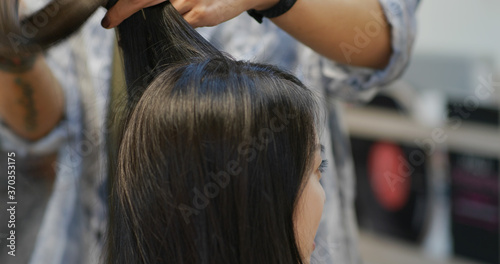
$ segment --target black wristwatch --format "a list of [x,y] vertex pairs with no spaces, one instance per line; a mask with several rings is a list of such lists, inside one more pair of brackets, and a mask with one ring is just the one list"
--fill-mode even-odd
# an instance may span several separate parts
[[285,13],[290,10],[297,0],[280,0],[277,4],[268,9],[259,11],[252,9],[247,11],[249,15],[253,17],[257,22],[262,23],[263,19],[263,17],[272,18],[277,17]]

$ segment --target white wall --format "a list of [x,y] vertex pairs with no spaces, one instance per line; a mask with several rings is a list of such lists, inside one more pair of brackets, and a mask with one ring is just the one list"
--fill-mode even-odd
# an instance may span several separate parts
[[417,14],[419,29],[415,47],[415,54],[424,53],[440,53],[452,55],[469,56],[484,58],[492,58],[497,72],[500,72],[500,0],[422,0]]

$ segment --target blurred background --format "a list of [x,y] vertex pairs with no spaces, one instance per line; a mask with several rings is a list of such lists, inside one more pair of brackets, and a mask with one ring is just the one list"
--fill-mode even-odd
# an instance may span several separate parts
[[402,79],[390,85],[367,105],[344,105],[345,116],[350,132],[357,178],[356,210],[360,229],[360,246],[365,262],[371,264],[454,263],[500,263],[499,208],[500,170],[500,1],[490,0],[471,1],[465,0],[427,0],[421,2],[418,13],[418,33],[412,60]]

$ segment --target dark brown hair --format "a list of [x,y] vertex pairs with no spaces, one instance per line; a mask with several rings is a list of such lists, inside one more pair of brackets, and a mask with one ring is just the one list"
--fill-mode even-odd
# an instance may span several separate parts
[[[295,207],[316,147],[318,115],[318,102],[315,95],[295,77],[273,66],[235,60],[217,50],[190,27],[169,3],[165,2],[157,6],[144,9],[123,22],[119,27],[119,41],[124,56],[128,95],[125,119],[120,119],[120,132],[117,172],[111,179],[109,210],[110,214],[105,252],[106,263],[174,263],[281,264],[302,263],[296,239],[293,220]],[[46,47],[68,33],[62,29],[49,40],[35,39],[34,44]]]
[[107,263],[246,263],[251,264],[302,263],[295,236],[293,218],[295,206],[316,145],[316,126],[319,109],[315,95],[293,76],[273,66],[235,60],[217,50],[188,25],[168,2],[137,13],[119,26],[119,36],[125,59],[130,105],[118,156],[118,166],[111,196]]

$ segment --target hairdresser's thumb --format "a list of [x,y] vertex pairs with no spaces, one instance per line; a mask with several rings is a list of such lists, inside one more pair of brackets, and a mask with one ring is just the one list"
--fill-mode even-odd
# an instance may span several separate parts
[[124,20],[141,9],[141,7],[132,6],[132,5],[123,0],[119,0],[114,6],[110,8],[105,16],[102,20],[101,23],[102,27],[109,29],[117,26]]
[[110,28],[110,22],[108,17],[107,15],[102,19],[101,24],[101,26],[107,29]]

